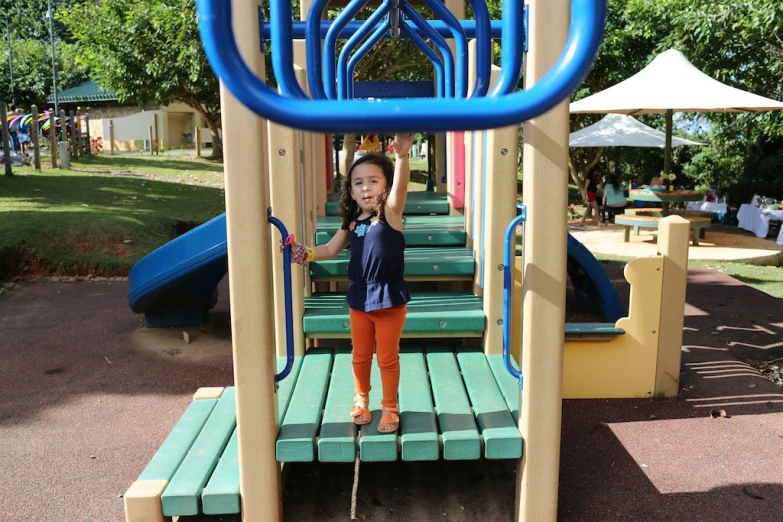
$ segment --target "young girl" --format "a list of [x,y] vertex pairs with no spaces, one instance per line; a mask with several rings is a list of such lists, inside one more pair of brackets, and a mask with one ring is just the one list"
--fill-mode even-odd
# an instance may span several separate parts
[[406,202],[410,171],[408,156],[412,143],[412,135],[397,135],[392,146],[396,154],[395,165],[383,154],[368,154],[355,161],[345,177],[339,211],[343,225],[327,244],[312,248],[295,242],[292,235],[286,241],[292,245],[292,261],[302,264],[314,260],[334,259],[349,243],[352,251],[347,275],[352,282],[347,298],[350,309],[353,377],[356,391],[355,403],[350,412],[355,424],[362,425],[372,422],[369,406],[370,376],[373,352],[377,352],[383,387],[382,414],[377,431],[384,433],[394,432],[399,428],[398,391],[400,376],[399,355],[399,343],[406,317],[406,303],[411,300],[403,277],[405,241],[402,232],[404,207]]

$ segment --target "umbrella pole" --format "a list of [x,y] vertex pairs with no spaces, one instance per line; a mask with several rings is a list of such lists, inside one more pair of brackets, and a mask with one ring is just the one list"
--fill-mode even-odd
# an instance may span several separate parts
[[665,138],[664,161],[664,173],[669,175],[671,168],[672,145],[673,125],[673,109],[667,109],[665,115],[666,121]]

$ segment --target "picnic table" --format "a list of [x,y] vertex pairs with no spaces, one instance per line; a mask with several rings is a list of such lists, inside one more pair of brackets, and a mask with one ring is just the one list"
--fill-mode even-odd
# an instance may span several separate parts
[[647,189],[633,189],[629,191],[629,198],[633,201],[656,202],[662,204],[662,213],[664,217],[670,214],[670,203],[682,203],[690,201],[698,201],[703,200],[704,196],[703,192],[688,190],[658,191]]
[[[624,242],[629,242],[631,228],[637,236],[640,228],[644,228],[657,229],[662,216],[635,214],[615,215],[615,224],[620,225],[624,227]],[[710,226],[711,222],[711,218],[703,217],[695,215],[689,215],[684,212],[678,212],[678,214],[689,222],[691,233],[692,244],[698,247],[700,236],[702,231]]]

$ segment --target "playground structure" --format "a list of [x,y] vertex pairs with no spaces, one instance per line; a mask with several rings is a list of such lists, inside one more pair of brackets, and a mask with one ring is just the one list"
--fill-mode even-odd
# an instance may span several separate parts
[[[281,464],[316,459],[328,462],[497,458],[518,459],[517,520],[556,519],[561,405],[562,398],[673,396],[678,391],[689,225],[679,217],[664,218],[659,227],[660,256],[632,261],[625,270],[632,287],[629,316],[608,323],[565,324],[566,277],[609,316],[611,293],[595,284],[602,278],[573,238],[565,239],[566,215],[558,201],[567,202],[567,96],[580,80],[595,52],[605,11],[605,1],[572,1],[573,30],[563,54],[584,62],[562,85],[547,73],[566,39],[567,1],[529,3],[525,81],[529,90],[513,94],[521,65],[521,2],[504,2],[503,59],[500,69],[485,60],[495,22],[481,21],[481,0],[472,3],[478,22],[464,22],[464,3],[447,1],[438,16],[458,21],[444,29],[456,42],[438,46],[444,61],[434,60],[440,98],[392,100],[371,103],[350,99],[350,62],[334,62],[334,43],[342,28],[373,43],[394,29],[413,39],[419,30],[436,43],[438,23],[417,20],[409,3],[384,3],[365,25],[348,22],[364,4],[350,3],[334,23],[320,22],[326,0],[301,5],[305,23],[289,28],[290,4],[273,0],[269,28],[275,49],[275,74],[284,95],[276,105],[254,79],[242,77],[246,66],[260,79],[265,73],[256,9],[252,3],[234,3],[233,26],[244,62],[232,55],[232,25],[231,11],[217,1],[198,1],[206,53],[222,81],[227,213],[143,259],[131,274],[129,302],[135,311],[147,311],[148,326],[174,321],[199,321],[214,301],[214,286],[229,269],[235,388],[199,390],[177,426],[125,497],[126,520],[164,520],[167,516],[241,512],[246,520],[281,520]],[[349,336],[348,311],[336,286],[348,257],[293,270],[276,252],[277,238],[266,225],[269,211],[307,244],[323,243],[337,228],[327,215],[325,132],[370,132],[417,130],[446,132],[447,166],[445,193],[410,197],[406,206],[406,278],[414,284],[420,278],[438,286],[439,292],[413,292],[403,338],[441,339],[437,346],[406,347],[401,355],[401,434],[378,435],[376,422],[358,430],[347,417],[351,392],[349,352],[317,347],[318,340]],[[502,237],[516,214],[516,154],[518,123],[524,120],[525,256],[509,263]],[[184,289],[192,290],[197,307],[160,306]],[[508,279],[513,264],[518,267],[518,304],[510,307]],[[306,42],[289,42],[304,26],[312,28]],[[514,353],[524,376],[524,386],[508,350]],[[568,76],[562,58],[554,69]],[[317,56],[324,34],[324,61]],[[445,215],[429,216],[433,204]],[[307,88],[316,100],[305,102]],[[271,119],[261,119],[243,105]]]

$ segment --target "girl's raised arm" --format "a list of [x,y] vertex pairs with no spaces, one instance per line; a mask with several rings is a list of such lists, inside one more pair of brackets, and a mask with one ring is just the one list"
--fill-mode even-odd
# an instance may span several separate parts
[[392,146],[396,154],[396,158],[394,176],[392,186],[386,203],[388,210],[401,217],[407,200],[408,185],[410,180],[410,167],[408,155],[412,145],[414,134],[397,134]]

